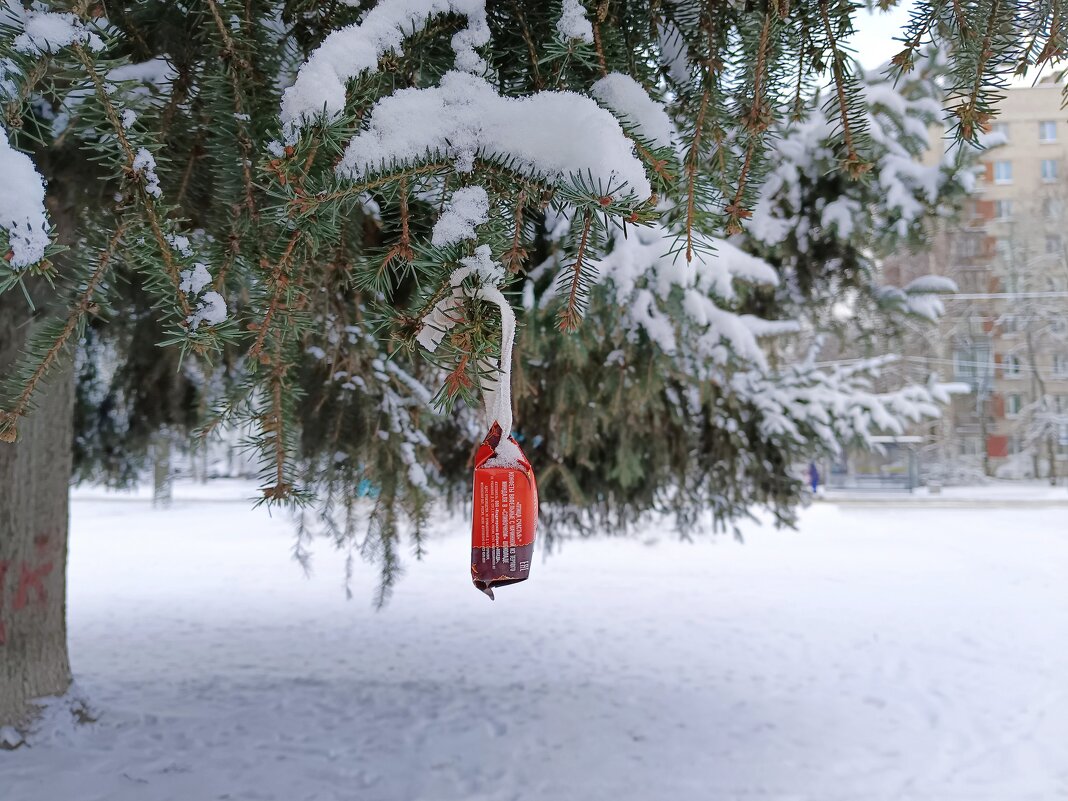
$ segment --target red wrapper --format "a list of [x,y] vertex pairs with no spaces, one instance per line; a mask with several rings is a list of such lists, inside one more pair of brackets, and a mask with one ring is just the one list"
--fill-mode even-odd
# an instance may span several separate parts
[[511,436],[502,444],[500,426],[495,423],[479,448],[475,459],[471,567],[474,585],[493,599],[493,588],[526,580],[529,576],[538,516],[538,496],[533,470],[518,444]]

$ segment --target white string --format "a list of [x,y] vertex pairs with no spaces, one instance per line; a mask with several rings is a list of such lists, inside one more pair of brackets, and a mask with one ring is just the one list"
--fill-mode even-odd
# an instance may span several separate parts
[[[512,359],[516,323],[515,312],[498,287],[488,284],[482,284],[473,290],[473,296],[481,298],[498,306],[501,318],[501,357],[499,365],[488,359],[482,366],[488,371],[496,368],[498,377],[486,381],[484,392],[485,415],[487,428],[492,428],[494,421],[501,427],[501,444],[505,446],[511,433],[513,421],[510,386]],[[454,312],[464,298],[463,280],[476,271],[469,267],[460,267],[450,275],[450,284],[454,287],[451,295],[443,298],[423,320],[423,326],[416,339],[429,352],[434,352],[447,332],[458,323]]]
[[501,428],[501,443],[505,442],[511,434],[512,426],[512,407],[510,387],[512,358],[516,321],[514,310],[498,288],[491,285],[482,285],[478,290],[478,296],[497,305],[500,310],[501,322],[501,355],[497,378],[487,383],[484,394],[487,427],[491,428],[495,421]]

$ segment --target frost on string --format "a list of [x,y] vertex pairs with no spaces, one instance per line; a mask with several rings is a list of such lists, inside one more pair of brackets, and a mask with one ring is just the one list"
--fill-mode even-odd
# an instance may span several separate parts
[[430,353],[435,351],[447,332],[453,328],[458,321],[457,314],[465,296],[463,284],[468,277],[476,277],[482,285],[496,286],[504,277],[503,267],[492,259],[489,245],[478,246],[473,255],[460,260],[462,266],[452,272],[449,279],[449,284],[452,288],[451,293],[437,303],[431,311],[422,320],[422,326],[415,339]]
[[[500,264],[492,259],[489,245],[479,245],[472,255],[460,259],[461,266],[452,272],[449,279],[450,294],[440,300],[422,320],[416,339],[428,352],[434,352],[446,334],[458,321],[456,316],[464,298],[463,283],[469,277],[476,277],[480,283],[495,285],[504,280],[504,271]],[[488,221],[489,206],[488,195],[482,187],[473,186],[459,189],[453,194],[450,205],[435,224],[432,234],[432,244],[437,247],[476,239],[474,226]]]
[[0,173],[3,177],[0,187],[0,226],[6,234],[10,253],[9,265],[17,270],[39,263],[44,257],[46,248],[49,242],[48,225],[44,204],[45,189],[44,180],[35,168],[29,156],[11,147],[5,131],[0,127]]
[[288,142],[295,139],[304,123],[324,113],[331,119],[344,111],[346,82],[364,72],[377,71],[380,57],[399,48],[405,38],[422,31],[434,17],[449,13],[467,17],[468,26],[452,38],[456,69],[481,73],[486,65],[475,49],[488,43],[490,38],[484,0],[382,0],[365,14],[361,21],[331,33],[301,67],[294,84],[283,93],[281,116]]
[[576,176],[592,179],[603,190],[644,200],[653,193],[643,166],[617,120],[588,97],[567,91],[547,91],[519,98],[502,97],[483,78],[453,70],[442,77],[440,87],[403,89],[379,101],[368,114],[365,128],[351,140],[337,169],[338,176],[355,181],[376,171],[425,161],[429,154],[439,154],[454,162],[459,171],[471,171],[476,157],[503,159],[521,172],[535,177],[556,180]]

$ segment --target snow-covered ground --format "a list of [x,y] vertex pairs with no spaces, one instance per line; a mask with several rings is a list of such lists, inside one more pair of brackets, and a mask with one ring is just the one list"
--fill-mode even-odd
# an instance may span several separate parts
[[502,590],[493,604],[469,584],[465,522],[444,524],[424,563],[412,565],[384,612],[370,609],[374,570],[357,567],[354,602],[344,600],[342,556],[320,547],[308,580],[290,558],[287,522],[223,498],[234,490],[221,487],[212,502],[186,487],[170,512],[154,512],[146,501],[79,494],[74,504],[69,597],[72,657],[79,686],[101,714],[97,724],[75,727],[48,722],[32,747],[0,754],[1,801],[303,801],[618,801],[1052,801],[1068,797],[1068,511],[1060,509],[865,508],[818,504],[805,512],[798,532],[748,526],[745,545],[724,538],[683,545],[668,535],[571,543],[534,566],[531,582]]
[[931,488],[923,485],[910,491],[902,489],[821,489],[820,499],[840,504],[870,504],[874,502],[887,505],[916,504],[959,507],[990,506],[1008,508],[1068,507],[1068,489],[1062,477],[1057,485],[1051,486],[1047,480],[1011,481],[990,480],[987,484]]

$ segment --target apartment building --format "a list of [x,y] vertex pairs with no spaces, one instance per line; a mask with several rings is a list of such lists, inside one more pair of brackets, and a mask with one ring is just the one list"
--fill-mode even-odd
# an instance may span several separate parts
[[918,370],[935,370],[970,385],[970,394],[959,397],[930,434],[941,464],[972,465],[990,474],[1011,476],[1048,475],[1051,459],[1057,475],[1068,474],[1068,114],[1061,107],[1061,86],[1053,81],[1009,90],[992,127],[1005,141],[982,154],[983,171],[961,219],[934,232],[931,251],[922,258],[891,260],[884,269],[887,283],[904,283],[925,271],[946,275],[956,280],[961,294],[947,300],[947,313],[936,332],[907,344],[909,364]]

